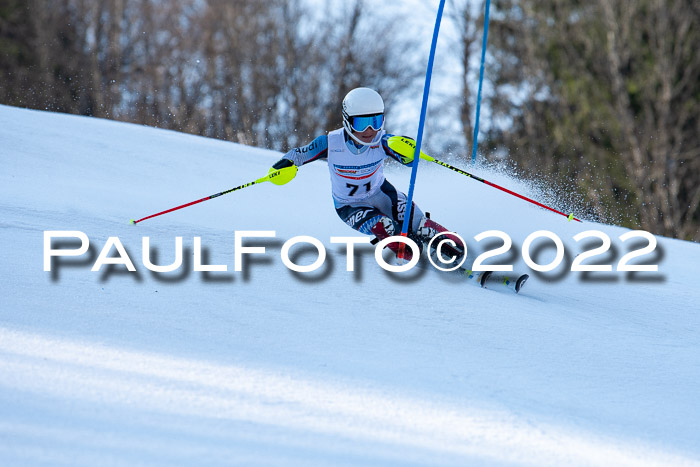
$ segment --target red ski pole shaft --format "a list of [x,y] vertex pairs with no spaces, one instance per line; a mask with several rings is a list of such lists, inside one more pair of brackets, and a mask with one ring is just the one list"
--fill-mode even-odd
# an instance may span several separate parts
[[493,183],[483,179],[463,170],[441,161],[437,159],[431,158],[432,161],[442,166],[490,186],[498,189],[512,195],[548,210],[567,217],[569,221],[574,220],[579,222],[583,222],[581,220],[573,216],[573,212],[569,215],[552,208],[536,201]]
[[145,220],[184,208],[190,206],[242,189],[253,185],[269,181],[276,185],[284,185],[293,179],[296,175],[297,167],[293,165],[288,167],[284,167],[280,169],[271,169],[267,175],[256,180],[203,198],[198,200],[187,203],[137,220],[131,220],[131,224],[136,224]]
[[230,193],[250,186],[263,181],[267,181],[269,177],[264,177],[262,178],[239,186],[222,192],[205,197],[201,199],[184,204],[161,212],[147,216],[143,218],[136,220],[131,220],[131,224],[136,224],[148,219],[172,212],[181,209]]

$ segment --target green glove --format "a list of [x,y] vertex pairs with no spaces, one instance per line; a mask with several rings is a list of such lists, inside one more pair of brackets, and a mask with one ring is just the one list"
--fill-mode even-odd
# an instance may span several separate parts
[[[390,149],[392,149],[401,159],[404,164],[407,164],[413,161],[416,147],[416,144],[414,140],[410,138],[401,136],[393,136],[388,139],[387,143]],[[420,158],[427,161],[434,162],[435,159],[421,151]]]
[[289,182],[296,176],[297,171],[297,167],[295,164],[290,166],[279,169],[275,169],[274,167],[270,168],[267,177],[269,181],[276,185],[283,185]]

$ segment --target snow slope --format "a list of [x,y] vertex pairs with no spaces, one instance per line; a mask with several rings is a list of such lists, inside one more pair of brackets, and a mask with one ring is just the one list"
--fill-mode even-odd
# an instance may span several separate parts
[[[369,248],[360,248],[355,272],[345,271],[345,248],[330,242],[330,236],[356,236],[334,213],[325,162],[304,166],[295,180],[283,187],[261,184],[132,226],[129,221],[260,178],[281,154],[230,143],[115,122],[0,106],[0,249],[0,464],[11,465],[373,464],[700,465],[700,291],[696,283],[700,252],[698,244],[658,237],[657,251],[638,260],[659,265],[658,273],[572,273],[561,270],[533,276],[519,296],[502,289],[483,290],[428,267],[391,275],[378,267]],[[414,199],[438,221],[465,236],[472,252],[480,251],[473,237],[486,230],[499,229],[512,236],[515,268],[526,270],[518,250],[529,233],[544,229],[556,233],[565,242],[568,262],[584,249],[571,238],[591,228],[610,235],[614,250],[600,258],[613,266],[630,248],[617,238],[627,229],[588,222],[579,225],[437,166],[421,165]],[[322,240],[329,256],[319,272],[291,273],[279,258],[283,242],[300,234]],[[78,230],[90,237],[90,251],[79,258],[61,258],[50,273],[43,270],[44,231]],[[235,272],[234,231],[275,230],[276,237],[251,242],[266,247],[266,255],[252,255],[245,271]],[[109,237],[118,237],[137,268],[136,274],[119,265],[90,270]],[[156,264],[172,264],[177,236],[183,237],[186,263],[174,273],[153,273],[142,265],[142,238],[149,236]],[[194,237],[201,237],[205,264],[226,265],[227,272],[193,272]],[[538,194],[516,180],[481,171],[480,176],[534,197]],[[410,170],[391,166],[386,175],[398,188],[406,191]],[[312,264],[316,251],[302,248],[291,251],[298,264]],[[549,263],[554,250],[544,248],[537,260]]]

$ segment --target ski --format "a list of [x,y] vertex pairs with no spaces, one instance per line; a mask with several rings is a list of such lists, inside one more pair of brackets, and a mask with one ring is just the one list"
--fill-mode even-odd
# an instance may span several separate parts
[[506,288],[518,294],[529,278],[529,274],[522,274],[515,272],[487,271],[473,271],[472,268],[473,261],[468,261],[468,265],[464,265],[450,272],[475,283],[484,288]]
[[[471,269],[473,262],[472,260],[467,266],[462,266],[451,271],[444,271],[468,280],[479,285],[480,287],[488,289],[505,288],[518,294],[529,278],[529,274],[522,274],[515,272],[487,271],[474,271]],[[375,237],[369,242],[374,245],[380,241]],[[436,255],[433,251],[429,254]]]
[[504,287],[518,294],[529,278],[529,274],[521,274],[513,272],[485,271],[475,272],[469,269],[461,267],[454,271],[460,275],[465,276],[467,279],[474,280],[483,288],[487,288]]

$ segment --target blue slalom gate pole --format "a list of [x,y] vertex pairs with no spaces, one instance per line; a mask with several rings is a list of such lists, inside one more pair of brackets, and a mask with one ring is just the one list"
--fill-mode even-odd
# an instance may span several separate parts
[[472,161],[472,165],[474,165],[476,161],[477,149],[477,143],[479,127],[480,108],[482,87],[484,71],[485,57],[487,41],[489,18],[490,0],[486,0],[485,9],[484,32],[483,31],[482,49],[479,80],[477,97],[476,114],[473,138]]
[[418,132],[416,140],[416,145],[412,167],[409,189],[401,235],[407,237],[412,208],[412,200],[419,161],[426,113],[435,52],[445,0],[440,0],[431,46],[426,74]]

